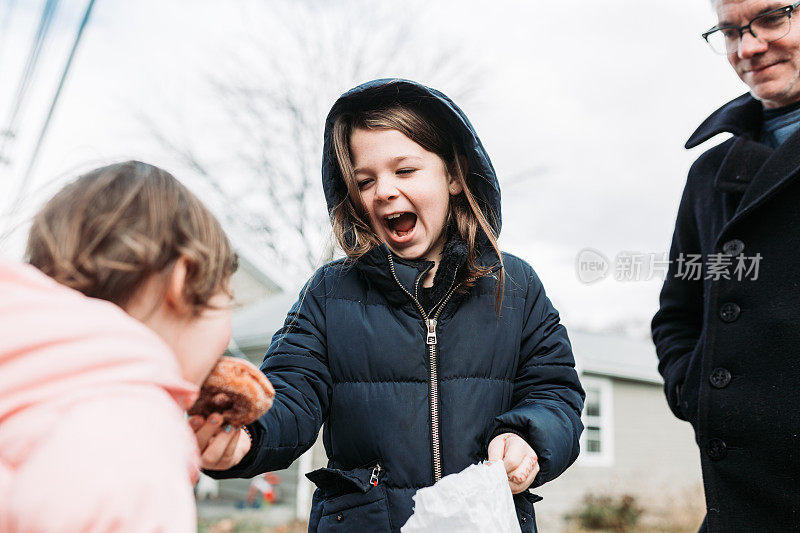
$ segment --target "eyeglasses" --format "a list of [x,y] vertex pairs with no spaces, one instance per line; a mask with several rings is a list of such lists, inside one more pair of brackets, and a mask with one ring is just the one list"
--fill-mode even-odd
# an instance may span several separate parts
[[715,26],[702,34],[702,38],[707,42],[715,53],[725,55],[736,53],[739,48],[745,32],[749,32],[753,37],[763,43],[769,43],[785,37],[791,29],[791,17],[794,10],[800,5],[800,1],[793,4],[775,9],[761,14],[753,19],[746,25],[740,27],[732,25]]

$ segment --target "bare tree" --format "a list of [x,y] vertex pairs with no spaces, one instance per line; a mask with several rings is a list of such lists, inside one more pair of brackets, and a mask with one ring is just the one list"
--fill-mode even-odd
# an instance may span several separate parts
[[323,126],[327,111],[340,93],[359,83],[379,77],[407,77],[440,88],[461,102],[476,91],[481,69],[460,36],[445,37],[449,21],[419,2],[359,0],[328,1],[316,0],[285,0],[240,5],[251,29],[243,29],[242,47],[221,47],[227,69],[207,75],[213,110],[205,109],[202,113],[216,115],[214,125],[206,124],[205,142],[198,139],[199,132],[184,133],[181,140],[167,133],[163,120],[146,119],[150,128],[164,146],[217,196],[220,214],[229,230],[246,232],[276,266],[280,266],[290,278],[301,279],[334,254],[328,219],[319,184]]

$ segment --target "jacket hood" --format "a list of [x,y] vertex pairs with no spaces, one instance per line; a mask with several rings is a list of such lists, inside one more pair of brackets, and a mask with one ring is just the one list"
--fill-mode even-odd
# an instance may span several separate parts
[[56,282],[33,267],[0,257],[0,350],[0,428],[9,419],[29,409],[53,403],[63,405],[75,398],[95,394],[127,384],[147,384],[162,388],[185,410],[197,399],[198,387],[183,379],[177,359],[166,343],[152,331],[112,303],[88,297]]
[[731,133],[735,135],[756,139],[760,133],[762,122],[762,104],[748,93],[738,97],[719,108],[706,119],[689,138],[685,145],[687,149],[693,148],[721,133]]
[[342,113],[355,110],[367,110],[381,107],[389,103],[406,103],[419,107],[446,127],[460,145],[469,167],[467,181],[484,214],[498,235],[501,228],[500,188],[495,171],[488,155],[469,120],[460,108],[441,92],[412,81],[400,79],[379,79],[364,83],[344,93],[334,104],[327,117],[325,125],[322,167],[322,183],[329,213],[342,201],[347,192],[337,164],[332,143],[332,131],[335,120]]

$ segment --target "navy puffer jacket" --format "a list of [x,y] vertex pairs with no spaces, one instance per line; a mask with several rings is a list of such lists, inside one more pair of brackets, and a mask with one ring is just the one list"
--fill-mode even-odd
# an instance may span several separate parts
[[[286,468],[313,444],[324,422],[323,442],[329,459],[328,467],[307,475],[319,487],[314,495],[309,531],[326,532],[341,531],[398,532],[411,514],[415,490],[432,485],[440,476],[454,473],[486,458],[489,440],[507,430],[521,435],[538,453],[541,469],[533,485],[538,486],[560,475],[578,456],[583,398],[567,333],[533,269],[521,259],[504,253],[506,280],[500,317],[495,313],[495,275],[485,276],[466,292],[451,290],[431,316],[414,300],[415,288],[432,263],[411,263],[395,259],[384,244],[355,262],[340,260],[324,266],[315,273],[288,314],[284,327],[275,335],[261,367],[278,391],[272,409],[251,427],[256,445],[237,467],[224,472],[208,472],[215,477],[250,477],[266,471]],[[424,101],[446,116],[467,153],[473,188],[499,231],[499,187],[491,163],[464,114],[445,95],[411,82],[379,79],[348,92],[333,106],[326,130],[323,178],[328,205],[333,207],[343,192],[330,145],[330,127],[336,114],[350,105],[366,106],[385,98]],[[527,492],[514,497],[522,531],[534,531],[533,495]],[[486,266],[500,266],[496,255],[485,251],[479,260]]]

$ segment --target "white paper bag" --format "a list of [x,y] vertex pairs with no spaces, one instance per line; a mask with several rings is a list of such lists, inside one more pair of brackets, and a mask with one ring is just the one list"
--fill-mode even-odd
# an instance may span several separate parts
[[446,476],[432,486],[418,490],[414,497],[414,513],[401,529],[401,533],[461,533],[465,532],[486,533],[521,533],[506,473],[502,460],[492,464],[482,463],[470,466],[461,472]]

